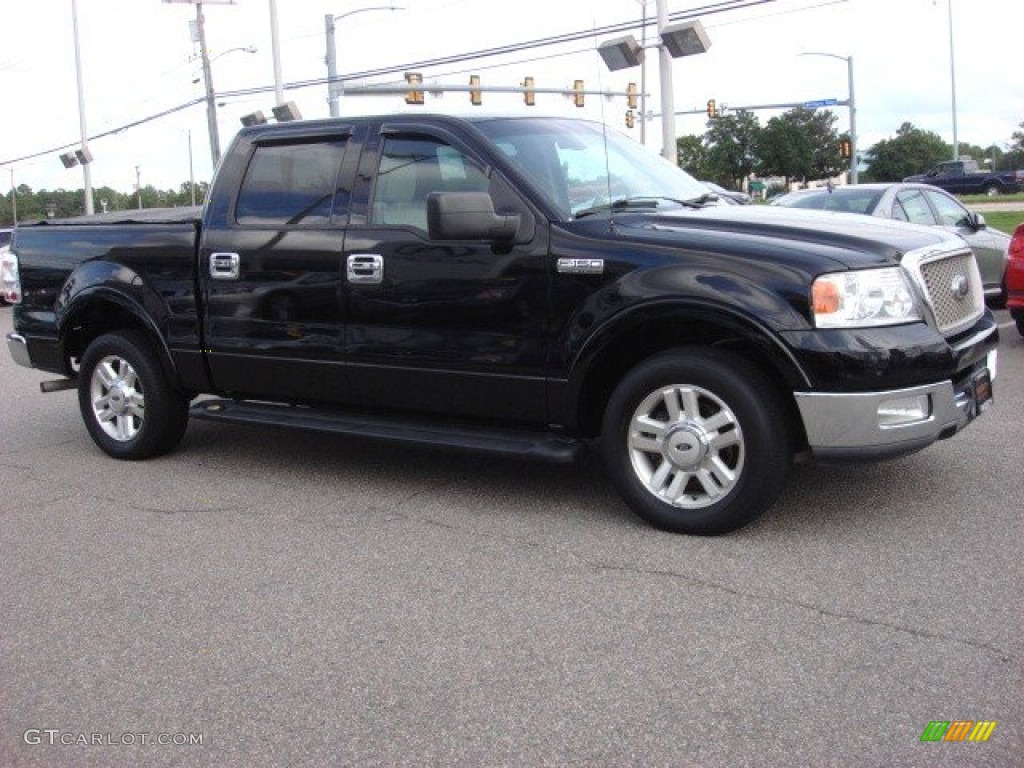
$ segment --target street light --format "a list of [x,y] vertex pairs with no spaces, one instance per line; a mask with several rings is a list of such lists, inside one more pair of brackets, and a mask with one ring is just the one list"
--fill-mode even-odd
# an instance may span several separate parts
[[339,92],[343,91],[343,85],[337,81],[337,60],[335,30],[335,21],[354,15],[365,12],[385,10],[395,11],[405,9],[392,5],[385,5],[360,8],[340,15],[326,14],[325,19],[326,45],[326,61],[328,76],[328,100],[330,117],[339,117]]
[[[672,74],[672,59],[706,52],[711,43],[701,23],[697,20],[669,25],[666,0],[656,0],[659,40],[658,49],[662,115],[663,156],[675,165],[677,158],[675,127],[674,92]],[[614,70],[641,64],[644,46],[639,45],[631,35],[606,42],[598,46],[598,51],[610,70]]]
[[823,52],[804,52],[798,55],[807,56],[821,56],[846,61],[848,70],[848,101],[850,128],[850,157],[849,178],[850,184],[857,185],[859,176],[858,169],[856,120],[856,111],[854,81],[854,69],[853,56],[844,56]]
[[959,146],[957,130],[957,112],[956,89],[955,67],[954,54],[954,33],[952,7],[952,0],[948,0],[949,43],[950,59],[950,71],[952,106],[953,161],[959,160]]

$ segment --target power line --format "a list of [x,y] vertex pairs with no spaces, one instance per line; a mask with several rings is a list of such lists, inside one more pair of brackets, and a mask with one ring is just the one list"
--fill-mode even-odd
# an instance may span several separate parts
[[[471,52],[346,74],[337,80],[366,79],[401,73],[411,70],[426,69],[478,59],[506,55],[537,48],[568,43],[603,35],[626,32],[645,25],[641,18],[586,30],[567,33]],[[742,10],[776,2],[776,0],[719,0],[710,4],[670,14],[669,21],[674,22],[730,11]],[[89,141],[104,138],[203,103],[206,99],[195,99],[155,114],[89,137]],[[276,89],[273,84],[217,93],[216,98],[234,98],[272,92]],[[80,142],[70,142],[66,144],[19,157],[0,161],[0,165],[8,165],[39,157],[76,146]],[[325,77],[287,83],[283,86],[289,90],[293,90],[326,85],[329,80]],[[591,49],[582,49],[576,52],[585,52]],[[503,66],[511,65],[507,61]]]

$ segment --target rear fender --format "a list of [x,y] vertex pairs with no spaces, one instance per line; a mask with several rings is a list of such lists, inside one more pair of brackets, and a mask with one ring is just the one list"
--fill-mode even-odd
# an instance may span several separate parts
[[55,318],[62,351],[65,358],[80,357],[90,342],[104,333],[129,327],[137,328],[146,332],[156,346],[165,370],[171,382],[180,382],[168,345],[166,331],[170,312],[165,301],[146,281],[140,274],[125,265],[101,261],[91,261],[82,264],[74,270],[62,286],[55,305]]

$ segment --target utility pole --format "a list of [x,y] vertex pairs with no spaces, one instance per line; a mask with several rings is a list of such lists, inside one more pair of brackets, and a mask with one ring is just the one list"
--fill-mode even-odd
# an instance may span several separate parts
[[197,24],[205,86],[207,109],[208,128],[212,163],[212,169],[215,171],[219,162],[221,152],[220,148],[219,131],[217,121],[215,93],[212,80],[212,73],[209,54],[206,43],[204,19],[201,0],[196,3],[197,13]]
[[140,173],[140,166],[136,164],[135,168],[136,174],[136,182],[135,186],[137,191],[137,207],[140,211],[143,207],[142,202],[141,188]]
[[17,193],[14,180],[14,170],[13,166],[10,168],[11,184],[12,216],[12,225],[17,226]]

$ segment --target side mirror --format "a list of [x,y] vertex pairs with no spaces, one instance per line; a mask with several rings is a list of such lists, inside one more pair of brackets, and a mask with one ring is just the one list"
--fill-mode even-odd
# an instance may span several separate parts
[[975,231],[978,231],[987,228],[986,221],[982,215],[974,212],[969,212],[964,220],[967,227]]
[[496,214],[491,196],[485,192],[432,192],[427,197],[427,217],[429,238],[433,240],[475,240],[510,241],[515,237],[519,229],[521,218],[518,214]]

